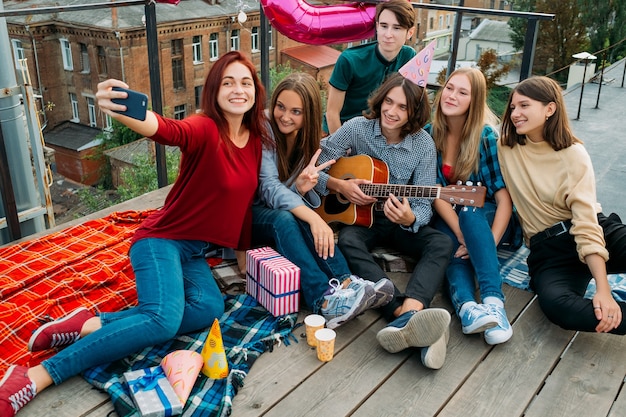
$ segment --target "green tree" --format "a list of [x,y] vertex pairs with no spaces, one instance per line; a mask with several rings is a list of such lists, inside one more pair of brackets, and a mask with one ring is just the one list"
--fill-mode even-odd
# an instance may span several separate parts
[[613,62],[626,55],[626,42],[618,43],[626,38],[626,5],[626,1],[622,0],[578,0],[580,9],[582,13],[581,17],[588,30],[590,42],[591,53],[595,53],[613,45],[618,45],[607,51],[607,61]]
[[[585,50],[589,47],[589,39],[587,35],[587,30],[582,19],[577,0],[522,0],[515,3],[515,10],[555,14],[555,19],[551,21],[540,21],[534,59],[533,72],[537,74],[544,74],[556,71],[554,77],[564,82],[567,77],[567,71],[560,71],[570,65],[573,61],[572,55]],[[516,48],[522,48],[527,25],[527,19],[510,19],[509,24],[514,33],[511,38]]]
[[[123,169],[120,174],[121,184],[117,190],[122,202],[130,199],[158,189],[157,173],[155,160],[147,154],[142,155],[136,155],[133,159],[134,167]],[[180,150],[177,148],[166,148],[166,159],[168,183],[173,183],[178,175],[180,160]]]

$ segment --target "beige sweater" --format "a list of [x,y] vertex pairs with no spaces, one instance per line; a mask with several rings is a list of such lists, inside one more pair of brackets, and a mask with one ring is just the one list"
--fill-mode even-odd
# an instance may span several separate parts
[[608,256],[602,230],[597,221],[597,215],[602,209],[596,198],[596,190],[594,173],[590,157],[582,144],[576,144],[560,151],[554,151],[547,142],[534,143],[528,140],[525,146],[517,145],[512,148],[499,143],[498,150],[499,161],[506,184],[519,215],[527,246],[531,237],[560,221],[572,219],[570,234],[574,235],[579,258],[584,262],[584,257],[590,254],[598,254],[608,261]]

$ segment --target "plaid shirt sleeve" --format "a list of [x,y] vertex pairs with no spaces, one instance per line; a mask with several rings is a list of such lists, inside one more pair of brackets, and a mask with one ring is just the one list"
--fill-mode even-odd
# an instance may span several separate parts
[[491,126],[485,126],[482,133],[480,152],[480,167],[479,180],[487,189],[487,198],[493,200],[495,193],[506,186],[501,171],[497,153],[497,145],[498,137],[496,132]]

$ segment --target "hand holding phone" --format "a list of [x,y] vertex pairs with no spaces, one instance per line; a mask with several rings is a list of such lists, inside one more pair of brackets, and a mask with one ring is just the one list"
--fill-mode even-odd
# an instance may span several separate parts
[[112,90],[117,91],[124,91],[129,95],[124,99],[118,98],[110,100],[116,104],[126,105],[126,111],[116,111],[117,113],[142,121],[146,119],[147,106],[148,102],[148,95],[132,90],[119,87],[112,87]]

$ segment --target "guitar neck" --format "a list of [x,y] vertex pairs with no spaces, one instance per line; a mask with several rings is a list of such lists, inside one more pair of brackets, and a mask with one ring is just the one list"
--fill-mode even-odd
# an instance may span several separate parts
[[388,197],[390,193],[395,195],[396,197],[417,198],[435,199],[439,198],[441,187],[435,186],[421,186],[407,185],[385,184],[380,184],[373,183],[369,184],[360,184],[359,186],[363,192],[365,194],[372,197],[381,198]]

